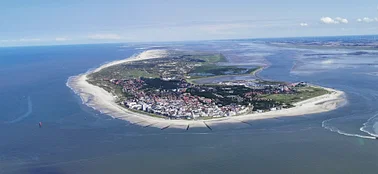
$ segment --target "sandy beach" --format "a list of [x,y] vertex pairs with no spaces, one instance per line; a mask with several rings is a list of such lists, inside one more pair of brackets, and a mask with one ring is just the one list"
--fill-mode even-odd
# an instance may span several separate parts
[[248,126],[247,122],[252,120],[267,119],[279,117],[298,116],[325,112],[337,109],[337,108],[346,103],[346,98],[344,92],[329,88],[321,87],[331,92],[330,93],[296,103],[295,103],[293,108],[279,110],[275,111],[237,116],[217,118],[208,120],[171,120],[154,117],[130,111],[122,107],[115,103],[115,96],[101,88],[97,86],[90,84],[86,81],[88,74],[99,71],[104,68],[115,65],[132,61],[149,59],[166,57],[169,53],[165,50],[155,50],[147,50],[138,55],[122,60],[114,61],[101,66],[95,70],[69,78],[66,85],[71,88],[75,93],[81,97],[83,103],[90,107],[114,118],[125,120],[133,124],[148,127],[154,127],[162,129],[173,128],[186,129],[196,127],[208,127],[221,124],[231,124],[239,127]]

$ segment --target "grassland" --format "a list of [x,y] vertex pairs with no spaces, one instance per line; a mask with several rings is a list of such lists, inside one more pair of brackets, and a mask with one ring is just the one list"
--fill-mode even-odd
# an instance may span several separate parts
[[319,96],[329,93],[327,90],[320,88],[309,86],[305,87],[299,87],[295,89],[297,89],[297,93],[293,94],[276,94],[262,95],[260,96],[267,99],[271,99],[278,102],[287,104],[291,104],[308,99]]
[[227,60],[225,56],[221,54],[210,54],[206,55],[206,54],[204,55],[189,55],[192,56],[194,58],[200,59],[206,61],[207,64],[211,64],[223,62],[227,62]]
[[235,66],[221,66],[207,65],[203,65],[205,66],[200,66],[193,69],[190,73],[195,74],[204,74],[201,76],[212,76],[229,75],[234,75],[249,74],[255,70],[255,68],[250,69],[237,67]]

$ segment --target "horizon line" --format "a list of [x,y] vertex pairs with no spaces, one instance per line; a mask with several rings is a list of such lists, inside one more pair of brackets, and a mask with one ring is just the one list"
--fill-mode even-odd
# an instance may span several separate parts
[[218,39],[214,39],[194,40],[182,40],[162,41],[134,41],[116,42],[112,42],[92,43],[82,43],[62,44],[49,44],[43,45],[45,44],[37,45],[16,45],[6,46],[0,45],[0,48],[9,48],[30,47],[39,47],[60,46],[65,46],[86,45],[94,45],[115,44],[144,44],[161,43],[165,43],[186,42],[198,42],[219,41],[225,41],[246,40],[257,40],[278,39],[288,39],[309,38],[319,38],[340,37],[373,37],[378,36],[378,34],[372,34],[358,35],[353,34],[349,35],[334,35],[314,36],[292,36],[272,37],[264,37],[244,38],[238,38]]

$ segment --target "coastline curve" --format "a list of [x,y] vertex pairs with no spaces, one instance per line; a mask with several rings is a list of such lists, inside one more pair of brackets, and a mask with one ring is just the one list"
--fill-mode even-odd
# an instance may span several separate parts
[[153,127],[162,129],[171,128],[187,129],[195,127],[202,127],[211,129],[211,125],[216,125],[230,123],[243,123],[244,126],[250,126],[247,121],[266,119],[281,117],[299,116],[303,115],[320,113],[334,110],[348,103],[344,92],[335,89],[320,87],[330,92],[330,93],[295,103],[293,108],[279,110],[260,113],[242,115],[238,116],[224,117],[205,120],[172,120],[154,117],[144,114],[131,111],[115,103],[116,97],[102,88],[91,84],[87,82],[87,75],[93,72],[97,72],[104,68],[115,65],[132,61],[159,58],[165,57],[169,53],[165,50],[148,50],[143,52],[138,55],[134,55],[127,59],[114,61],[104,64],[97,68],[89,70],[85,73],[69,77],[66,84],[76,95],[80,96],[82,103],[104,114],[106,114],[116,119],[126,120],[132,124],[134,124],[146,127]]

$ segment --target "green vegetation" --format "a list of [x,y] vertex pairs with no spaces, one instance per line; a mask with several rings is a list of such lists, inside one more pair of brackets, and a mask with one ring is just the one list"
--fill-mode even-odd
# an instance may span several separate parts
[[208,55],[204,54],[206,55],[190,55],[198,59],[206,61],[206,63],[214,63],[227,62],[227,60],[225,56],[221,54],[206,54]]
[[[148,78],[156,78],[163,77],[179,79],[182,78],[195,68],[206,67],[201,69],[204,70],[210,67],[216,67],[215,63],[222,62],[226,62],[226,58],[221,54],[199,53],[193,53],[195,54],[185,55],[173,54],[165,58],[147,60],[135,61],[123,64],[120,64],[105,68],[98,72],[93,73],[88,76],[90,81],[97,81],[105,79],[130,79],[143,77]],[[220,68],[215,68],[213,71],[217,74],[227,71],[227,68],[220,69]],[[237,71],[241,71],[241,69],[237,69]]]
[[327,90],[320,88],[308,86],[306,87],[299,87],[295,89],[297,89],[297,93],[291,94],[277,94],[261,95],[261,97],[268,99],[270,99],[278,102],[287,104],[291,104],[308,99],[319,96],[329,93]]
[[[256,71],[260,71],[259,70],[264,67],[257,67],[248,69],[244,68],[240,68],[233,66],[218,66],[214,65],[210,66],[208,65],[204,65],[206,66],[197,67],[199,68],[195,71],[201,71],[201,70],[205,71],[209,70],[204,68],[209,67],[210,71],[217,71],[221,73],[222,73],[223,68],[230,70],[227,68],[233,69],[235,73],[235,70],[241,72],[239,71],[243,70],[242,73],[234,74],[230,74],[226,75],[226,74],[213,75],[205,76],[206,75],[205,72],[204,73],[203,71],[204,75],[200,76],[197,74],[191,74],[190,77],[185,79],[190,83],[195,84],[199,84],[195,82],[197,80],[209,78],[213,78],[221,76],[231,76],[244,75],[248,74],[255,75]],[[271,84],[273,85],[282,84],[282,82],[272,82]],[[218,85],[216,84],[209,84],[212,85]],[[266,83],[269,83],[269,81],[266,81]],[[265,81],[262,81],[262,85],[264,82]],[[220,69],[216,69],[219,67],[220,67]]]
[[148,77],[154,78],[159,76],[156,76],[158,75],[152,74],[144,70],[129,70],[131,71],[127,71],[121,75],[127,78],[125,79],[132,78]]
[[246,73],[250,74],[255,75],[256,72],[263,68],[264,67],[255,67],[257,68],[252,68],[247,71]]
[[203,85],[200,87],[196,87],[188,88],[186,92],[190,93],[193,96],[198,96],[207,98],[211,99],[224,106],[232,104],[236,104],[247,105],[251,102],[248,98],[248,101],[244,96],[245,93],[251,91],[251,89],[247,87],[243,86],[232,86],[212,85]]
[[154,78],[158,77],[158,75],[151,73],[144,69],[135,69],[123,70],[126,68],[123,68],[119,65],[114,66],[116,67],[112,67],[106,68],[104,69],[99,72],[93,73],[89,75],[89,78],[92,79],[103,79],[107,78],[112,79],[112,78],[116,79],[120,79],[120,78],[124,79],[128,79],[144,77],[149,77]]
[[180,81],[178,80],[176,80],[164,81],[158,78],[151,78],[153,79],[147,78],[142,78],[142,80],[146,83],[145,90],[146,88],[153,89],[175,89],[179,88],[179,85],[178,85]]
[[241,68],[233,66],[220,66],[208,65],[204,65],[202,66],[196,67],[191,71],[189,72],[192,74],[197,74],[197,76],[211,76],[228,75],[233,75],[248,74],[254,70],[254,67],[253,69]]

